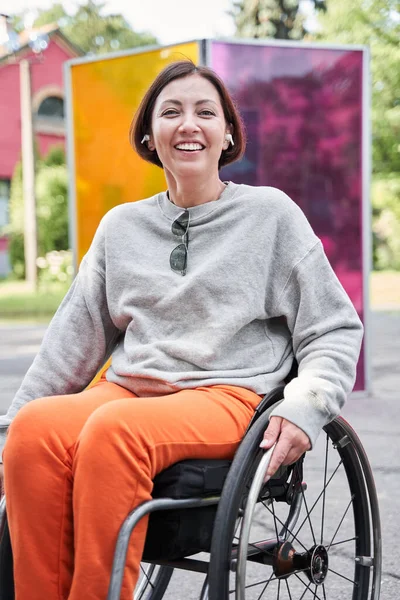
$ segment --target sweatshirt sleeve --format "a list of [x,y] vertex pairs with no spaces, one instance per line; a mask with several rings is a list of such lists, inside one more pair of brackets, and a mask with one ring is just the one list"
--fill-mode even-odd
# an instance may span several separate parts
[[82,391],[90,382],[111,353],[119,333],[112,321],[108,310],[105,281],[103,225],[96,233],[92,246],[82,262],[78,274],[47,329],[39,351],[26,375],[10,406],[6,415],[0,417],[0,451],[2,452],[5,442],[7,429],[20,408],[33,399],[48,396],[70,394]]
[[322,427],[337,416],[355,382],[356,370],[363,334],[363,326],[350,300],[331,267],[323,249],[321,242],[317,241],[301,260],[294,266],[277,302],[277,309],[286,319],[292,338],[294,354],[299,366],[298,375],[285,387],[284,400],[270,415],[280,416],[294,423],[308,434],[313,447]]

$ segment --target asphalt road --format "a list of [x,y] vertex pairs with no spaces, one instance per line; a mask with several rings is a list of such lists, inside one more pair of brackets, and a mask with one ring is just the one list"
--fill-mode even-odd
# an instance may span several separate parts
[[[399,505],[400,489],[400,312],[387,313],[377,311],[371,315],[370,332],[372,367],[372,392],[369,396],[363,395],[356,395],[350,398],[342,413],[357,432],[363,443],[368,455],[373,469],[379,497],[382,523],[383,555],[382,600],[398,600],[400,596],[400,567],[397,558],[397,536],[400,529]],[[20,325],[2,325],[0,329],[0,413],[4,413],[39,347],[46,326]],[[198,600],[203,577],[185,572],[176,572],[165,596],[165,600]]]

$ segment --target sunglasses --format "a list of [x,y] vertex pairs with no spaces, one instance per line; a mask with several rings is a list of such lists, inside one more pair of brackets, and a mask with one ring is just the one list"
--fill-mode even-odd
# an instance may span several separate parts
[[186,274],[189,237],[188,233],[190,217],[189,211],[185,209],[183,213],[176,218],[173,222],[171,228],[173,235],[181,239],[181,243],[177,247],[172,250],[170,257],[170,266],[173,271],[179,273],[183,276]]

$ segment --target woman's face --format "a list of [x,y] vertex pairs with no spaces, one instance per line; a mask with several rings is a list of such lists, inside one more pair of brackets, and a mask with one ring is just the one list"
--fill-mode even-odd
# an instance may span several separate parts
[[150,137],[149,148],[156,150],[165,170],[170,172],[177,179],[189,176],[205,175],[210,176],[218,171],[218,164],[222,150],[227,148],[229,144],[225,139],[225,135],[230,132],[230,128],[226,122],[218,92],[211,82],[196,73],[189,76],[172,81],[160,93],[155,104],[152,117],[152,129]]

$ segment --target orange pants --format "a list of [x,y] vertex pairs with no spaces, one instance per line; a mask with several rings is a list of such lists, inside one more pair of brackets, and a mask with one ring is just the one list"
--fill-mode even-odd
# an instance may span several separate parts
[[[16,600],[102,600],[106,598],[117,536],[122,522],[134,507],[150,499],[155,475],[175,462],[191,458],[231,458],[237,448],[260,397],[253,392],[242,388],[224,385],[186,390],[160,397],[140,398],[123,388],[102,379],[90,389],[74,395],[44,398],[32,401],[20,410],[10,428],[4,453],[5,488],[9,522],[13,551]],[[127,559],[121,599],[132,600],[146,533],[147,519],[143,519],[134,530]]]

